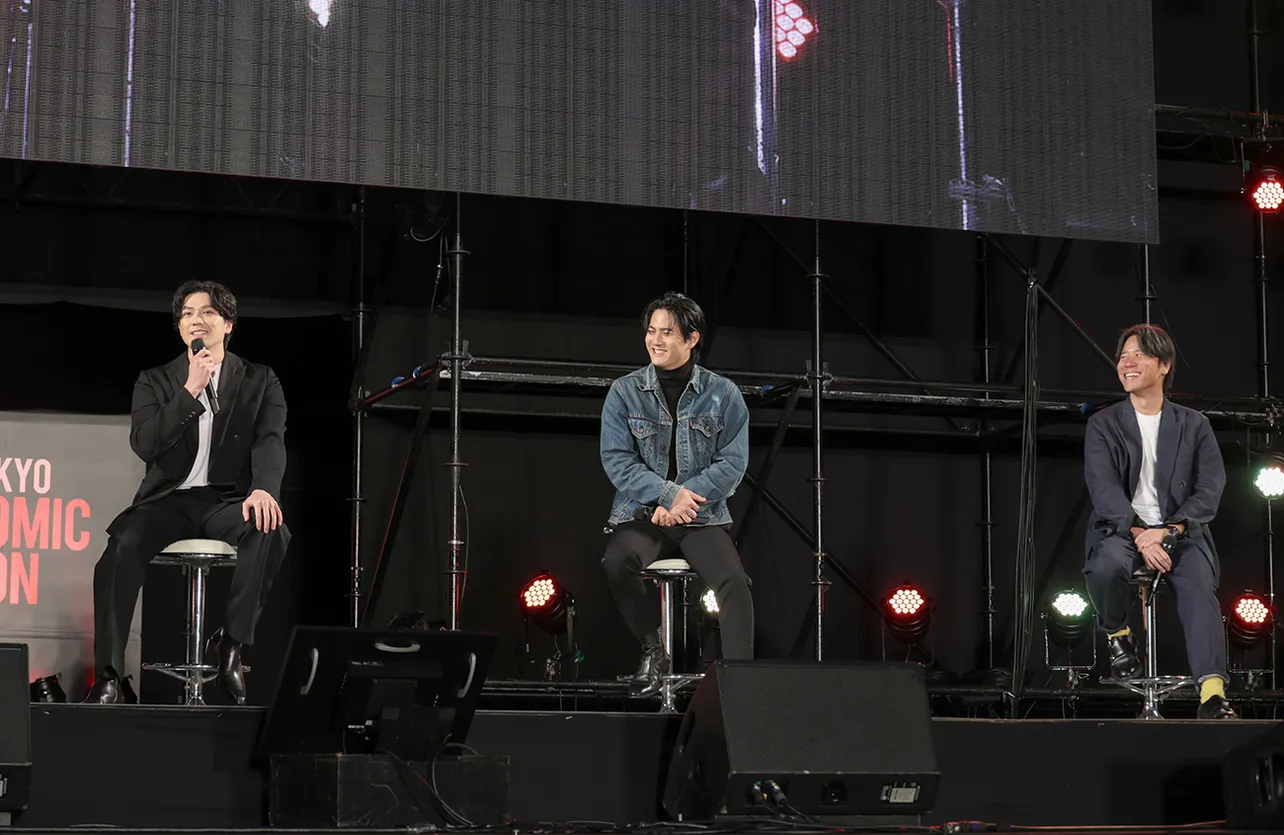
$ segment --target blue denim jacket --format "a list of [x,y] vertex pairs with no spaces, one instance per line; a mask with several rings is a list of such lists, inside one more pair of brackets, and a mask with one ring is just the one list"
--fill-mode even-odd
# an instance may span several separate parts
[[648,365],[614,381],[603,404],[599,452],[605,472],[616,489],[608,524],[615,525],[634,520],[638,508],[671,507],[681,487],[705,498],[692,525],[732,523],[727,504],[745,474],[748,461],[748,409],[738,388],[728,379],[695,365],[686,389],[679,398],[675,482],[666,481],[673,422],[653,365]]

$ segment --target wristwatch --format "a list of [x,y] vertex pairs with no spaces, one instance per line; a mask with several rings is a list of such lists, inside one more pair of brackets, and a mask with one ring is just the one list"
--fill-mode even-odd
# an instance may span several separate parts
[[1170,524],[1165,526],[1170,536],[1175,539],[1180,536],[1180,529],[1175,525]]

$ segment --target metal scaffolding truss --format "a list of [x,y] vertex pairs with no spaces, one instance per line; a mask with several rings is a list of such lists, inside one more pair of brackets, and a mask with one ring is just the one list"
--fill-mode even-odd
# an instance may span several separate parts
[[[878,413],[945,417],[951,429],[934,435],[969,439],[977,444],[982,506],[980,525],[986,660],[990,669],[997,668],[993,561],[992,462],[996,441],[1011,436],[1015,423],[1021,434],[1021,500],[1010,669],[1012,691],[1020,693],[1037,600],[1041,598],[1088,497],[1085,489],[1067,520],[1059,549],[1036,578],[1033,543],[1034,480],[1040,430],[1052,423],[1076,423],[1118,397],[1118,393],[1042,390],[1038,367],[1039,323],[1045,309],[1067,322],[1092,354],[1113,369],[1115,361],[1052,296],[1073,242],[1063,239],[1046,274],[1038,272],[1040,240],[1034,239],[1030,261],[1020,259],[996,236],[977,234],[975,263],[977,380],[962,382],[923,381],[832,292],[823,269],[822,224],[816,222],[813,251],[805,257],[793,251],[765,219],[756,220],[810,282],[812,294],[812,352],[806,367],[790,374],[719,369],[740,385],[749,404],[759,413],[775,409],[777,419],[768,453],[756,472],[744,479],[753,491],[736,533],[745,531],[764,502],[810,547],[814,566],[814,597],[795,645],[795,655],[811,633],[816,660],[824,659],[824,597],[833,573],[881,616],[881,603],[824,547],[825,442],[834,432],[861,430],[840,420],[830,426],[829,414]],[[459,515],[461,475],[460,442],[463,391],[601,398],[612,380],[633,368],[579,362],[470,356],[461,332],[460,313],[464,286],[463,197],[456,195],[450,256],[453,282],[451,347],[430,368],[391,388],[371,393],[364,384],[370,342],[365,328],[373,312],[367,303],[365,275],[365,189],[354,203],[353,221],[357,242],[352,319],[355,372],[350,395],[353,417],[352,530],[350,570],[351,623],[356,626],[369,621],[403,512],[407,493],[442,383],[449,383],[451,510],[448,537],[449,625],[458,630],[464,542]],[[1261,106],[1257,0],[1245,0],[1249,15],[1250,113],[1161,105],[1155,107],[1160,157],[1224,163],[1241,161],[1244,141],[1279,138],[1279,132]],[[362,463],[364,423],[372,414],[415,408],[416,422],[369,584],[364,586],[360,543],[363,520]],[[1275,429],[1283,415],[1269,388],[1269,323],[1264,218],[1257,214],[1254,231],[1258,388],[1256,396],[1236,398],[1173,397],[1207,414],[1214,426]],[[811,417],[813,519],[810,526],[795,518],[767,487],[776,460],[802,400]],[[900,376],[891,379],[834,375],[825,362],[822,314],[827,304],[841,312]],[[999,368],[991,336],[992,258],[996,256],[1026,290],[1025,339]],[[1143,320],[1150,323],[1155,296],[1151,282],[1149,246],[1137,249]],[[1264,574],[1272,610],[1275,592],[1271,504],[1264,502]],[[1269,636],[1270,687],[1276,686],[1276,643],[1274,629]],[[394,402],[415,392],[418,405]],[[1013,382],[1024,367],[1022,384]]]
[[[1032,438],[1047,425],[1081,423],[1095,410],[1118,400],[1120,393],[1040,389],[1038,384],[1037,324],[1046,309],[1069,324],[1090,352],[1113,369],[1112,353],[1099,346],[1052,295],[1072,242],[1062,241],[1050,268],[1042,277],[1037,270],[1039,240],[1030,263],[1022,262],[998,237],[978,234],[976,264],[978,380],[967,382],[924,381],[831,293],[821,260],[821,225],[817,223],[813,257],[802,259],[763,220],[758,221],[812,283],[812,353],[806,367],[794,373],[717,369],[737,383],[756,416],[769,413],[776,419],[770,448],[756,471],[744,479],[753,493],[735,531],[738,540],[764,503],[812,550],[814,597],[794,645],[796,655],[811,637],[816,660],[824,659],[824,598],[834,576],[881,616],[881,601],[824,544],[825,440],[842,431],[921,432],[975,442],[982,490],[981,551],[984,581],[981,591],[986,618],[984,655],[991,669],[998,666],[993,569],[992,458],[995,442],[1020,430],[1032,440],[1022,451],[1023,477],[1032,479],[1036,462]],[[460,559],[464,546],[457,505],[462,467],[459,451],[464,390],[479,396],[501,394],[600,404],[611,382],[635,366],[560,360],[469,355],[461,330],[459,301],[463,293],[462,198],[456,197],[452,246],[454,314],[450,349],[432,365],[391,387],[373,393],[357,383],[352,391],[355,429],[351,588],[353,625],[368,624],[392,552],[407,493],[440,391],[449,383],[452,497],[446,573],[451,588],[449,620],[452,629],[459,628],[459,594],[466,570]],[[372,414],[413,411],[417,418],[369,583],[363,588],[364,568],[358,545],[361,524],[361,442],[363,422]],[[788,430],[802,427],[795,419],[800,405],[810,413],[813,518],[809,524],[795,517],[769,489],[770,476]],[[895,379],[833,375],[824,359],[825,336],[821,315],[827,303],[841,311],[900,375]],[[1025,288],[1027,340],[1009,356],[996,380],[995,347],[990,340],[991,252]],[[1233,398],[1173,397],[1205,412],[1216,427],[1270,427],[1281,420],[1281,404],[1271,398],[1265,388],[1259,396]],[[1035,579],[1032,548],[1018,561],[1022,592],[1015,609],[1016,636],[1033,634],[1033,610],[1062,552]],[[830,420],[855,413],[946,417],[951,429],[938,431],[909,427],[862,427]],[[359,358],[356,380],[361,380],[366,350],[364,290],[359,287],[354,315],[354,348]],[[1148,249],[1142,246],[1139,275],[1146,322],[1155,298],[1150,285]],[[556,415],[597,419],[596,407],[574,409],[558,406]],[[1024,653],[1012,653],[1013,683],[1019,692]],[[1274,593],[1271,543],[1268,535],[1265,558],[1271,599]],[[1035,497],[1023,491],[1021,513],[1031,519]],[[1066,523],[1072,526],[1085,506],[1086,492]],[[1026,371],[1024,383],[1011,382],[1023,365]],[[1267,359],[1263,332],[1261,362]],[[1264,309],[1258,326],[1266,328]]]

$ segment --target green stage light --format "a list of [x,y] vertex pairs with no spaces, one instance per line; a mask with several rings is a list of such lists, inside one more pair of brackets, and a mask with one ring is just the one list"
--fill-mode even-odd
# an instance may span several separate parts
[[1066,590],[1053,595],[1047,614],[1047,623],[1049,638],[1056,645],[1064,649],[1070,649],[1081,641],[1092,625],[1092,615],[1091,606],[1085,596],[1075,591]]
[[1270,454],[1259,470],[1255,479],[1255,485],[1262,496],[1269,499],[1278,498],[1284,495],[1284,456]]

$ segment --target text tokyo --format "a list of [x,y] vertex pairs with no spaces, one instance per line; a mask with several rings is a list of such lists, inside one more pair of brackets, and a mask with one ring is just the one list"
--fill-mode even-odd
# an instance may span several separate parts
[[0,457],[0,491],[8,493],[25,493],[29,491],[42,495],[49,492],[51,485],[52,466],[47,459],[40,459]]
[[38,602],[39,559],[41,551],[82,551],[90,545],[90,532],[84,529],[84,522],[92,516],[88,502],[80,498],[65,500],[61,498],[16,496],[8,497],[0,495],[0,601],[34,604]]

